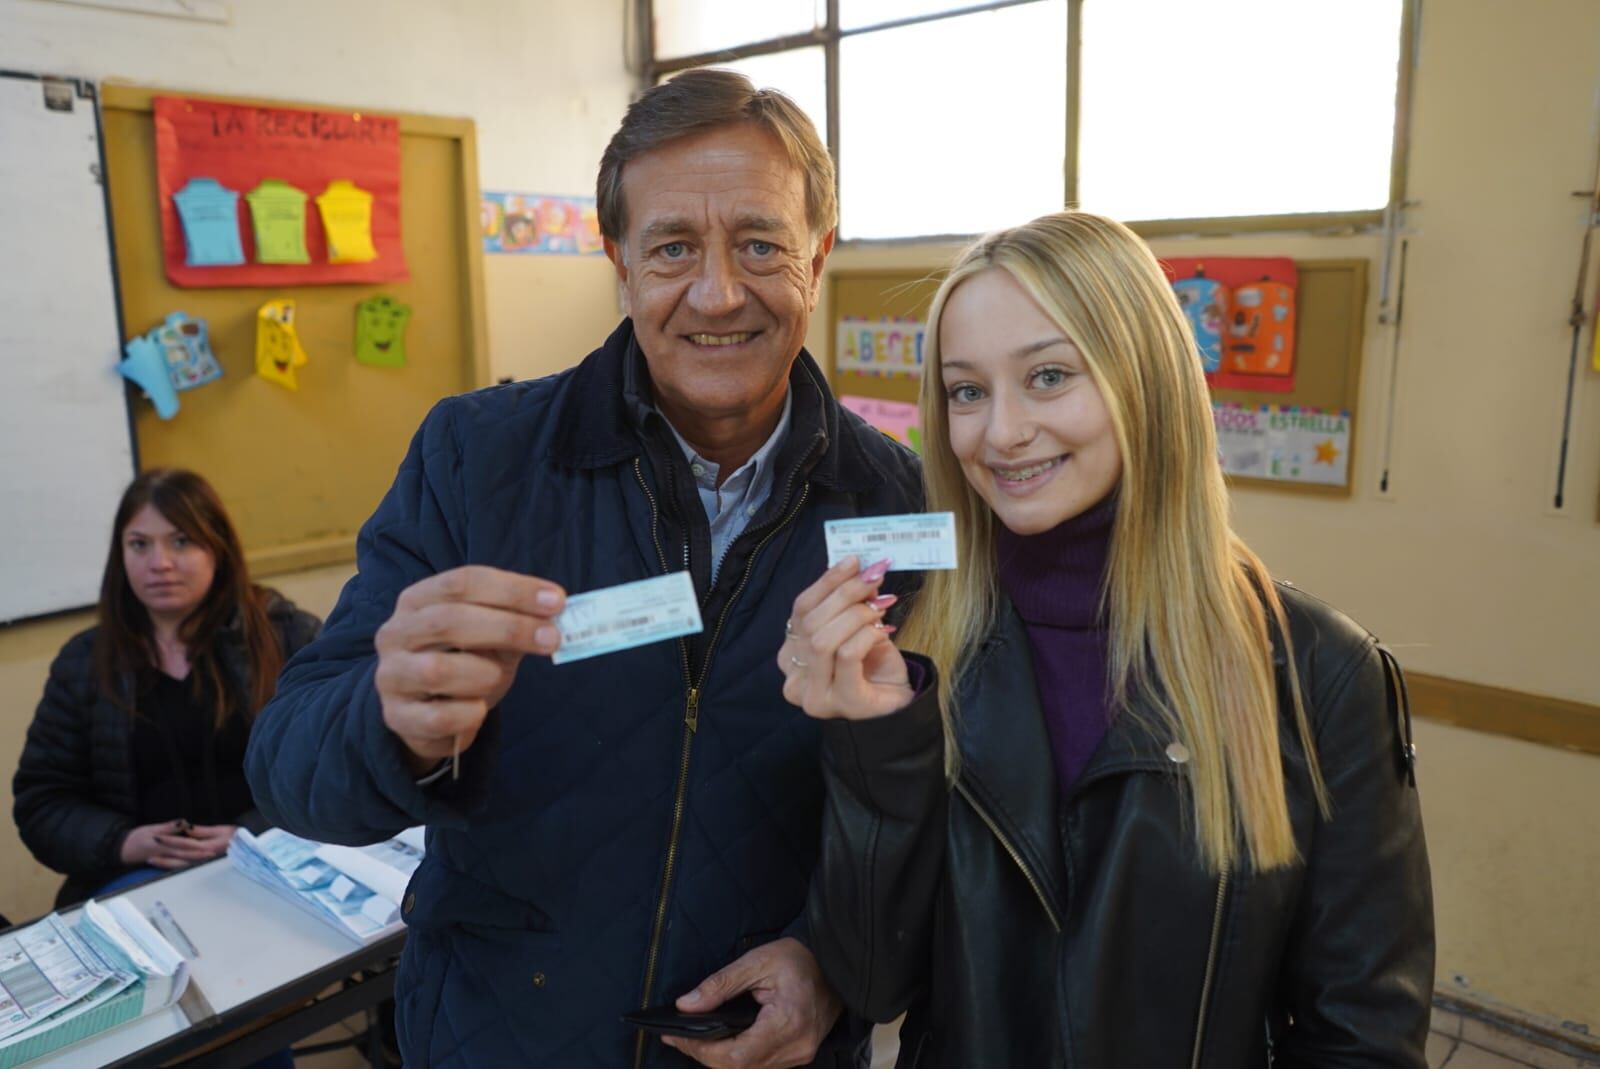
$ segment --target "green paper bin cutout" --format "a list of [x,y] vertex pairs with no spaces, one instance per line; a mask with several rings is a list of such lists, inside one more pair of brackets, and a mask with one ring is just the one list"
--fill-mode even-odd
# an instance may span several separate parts
[[305,240],[306,207],[307,195],[286,182],[276,179],[265,179],[246,196],[253,220],[256,250],[256,262],[267,264],[306,264],[310,262]]
[[411,306],[401,304],[388,295],[377,295],[357,305],[355,354],[358,361],[365,364],[387,367],[403,367],[406,363],[404,332],[412,312]]

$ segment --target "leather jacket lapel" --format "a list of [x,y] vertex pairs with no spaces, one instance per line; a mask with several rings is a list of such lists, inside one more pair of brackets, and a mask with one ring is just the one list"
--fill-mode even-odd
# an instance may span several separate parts
[[1067,861],[1058,828],[1058,790],[1050,740],[1039,703],[1029,644],[1020,620],[1008,601],[1002,603],[998,621],[960,685],[955,727],[960,754],[958,789],[964,789],[983,811],[983,816],[1020,856],[1019,860],[1060,917],[1065,915]]

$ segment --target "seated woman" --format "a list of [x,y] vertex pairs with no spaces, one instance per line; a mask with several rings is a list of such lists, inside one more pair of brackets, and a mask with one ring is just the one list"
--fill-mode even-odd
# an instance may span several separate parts
[[198,473],[158,468],[141,474],[125,491],[115,517],[95,626],[69,639],[52,666],[13,781],[14,813],[22,839],[39,861],[68,877],[56,899],[59,906],[222,855],[236,827],[254,820],[254,805],[242,770],[251,719],[272,694],[283,662],[315,637],[321,622],[272,591],[251,584],[237,536],[213,488]]
[[962,255],[932,303],[921,402],[928,508],[955,513],[962,568],[929,573],[898,634],[883,625],[882,569],[847,559],[797,599],[779,659],[789,700],[823,719],[827,813],[808,913],[813,950],[847,1006],[881,1022],[906,1011],[900,1066],[1093,1067],[1423,1066],[1434,965],[1431,893],[1399,667],[1370,634],[1325,604],[1278,582],[1233,531],[1197,346],[1155,257],[1132,231],[1103,217],[1068,211],[984,238]]

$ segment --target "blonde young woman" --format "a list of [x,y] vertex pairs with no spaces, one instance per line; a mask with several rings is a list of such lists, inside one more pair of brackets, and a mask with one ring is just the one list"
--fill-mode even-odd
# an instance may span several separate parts
[[1231,529],[1206,389],[1195,345],[1156,259],[1130,230],[1105,218],[1069,211],[982,239],[961,256],[933,303],[921,406],[929,509],[955,512],[963,568],[929,574],[898,635],[883,623],[882,569],[846,560],[797,598],[779,658],[788,699],[823,720],[827,807],[809,911],[811,947],[849,1007],[881,1022],[905,1012],[900,1066],[1166,1069],[1328,1066],[1422,1067],[1432,984],[1433,938],[1430,888],[1399,669],[1371,635],[1325,604],[1277,582]]

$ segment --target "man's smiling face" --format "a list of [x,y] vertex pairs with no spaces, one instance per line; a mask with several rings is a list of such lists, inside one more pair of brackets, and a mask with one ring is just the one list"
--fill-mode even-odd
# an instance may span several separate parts
[[621,184],[626,224],[622,243],[605,242],[623,287],[626,314],[630,315],[663,411],[712,420],[760,415],[782,404],[789,370],[803,343],[831,236],[814,240],[807,217],[804,178],[775,136],[755,124],[740,123],[673,140],[627,163]]

